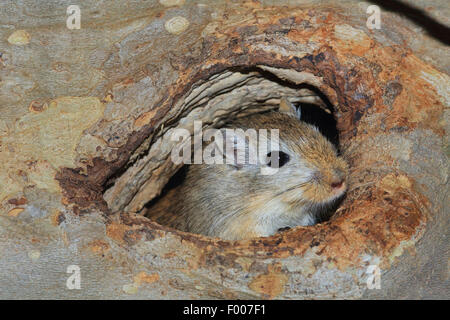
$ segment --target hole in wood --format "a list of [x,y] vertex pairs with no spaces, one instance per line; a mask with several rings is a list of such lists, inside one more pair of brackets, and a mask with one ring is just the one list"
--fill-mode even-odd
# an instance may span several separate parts
[[[299,225],[305,226],[327,221],[339,205],[345,195],[346,185],[346,164],[339,155],[339,136],[333,112],[334,108],[326,96],[315,87],[307,83],[295,84],[278,78],[270,72],[254,69],[232,70],[228,78],[239,75],[251,75],[255,77],[252,81],[235,81],[236,85],[225,88],[217,86],[217,91],[210,95],[210,99],[220,102],[226,101],[230,109],[234,103],[235,110],[204,124],[204,128],[238,127],[236,123],[244,124],[244,130],[253,129],[280,129],[281,151],[277,153],[279,173],[266,177],[255,172],[265,164],[253,166],[248,164],[249,156],[245,158],[246,164],[240,167],[232,164],[191,164],[179,166],[175,172],[162,189],[159,195],[149,200],[139,213],[161,224],[185,231],[232,240],[270,235]],[[284,112],[278,110],[283,100],[288,102],[294,113]],[[200,108],[205,108],[209,105],[209,101],[202,101]],[[196,120],[187,113],[183,119]],[[248,151],[249,137],[244,141]],[[193,162],[192,154],[189,154],[189,163]],[[222,75],[215,75],[211,80],[218,79]],[[191,109],[190,114],[198,112],[198,109]]]

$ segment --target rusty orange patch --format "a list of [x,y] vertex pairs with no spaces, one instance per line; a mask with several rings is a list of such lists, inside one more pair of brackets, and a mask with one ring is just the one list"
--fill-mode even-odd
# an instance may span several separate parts
[[274,273],[269,272],[268,274],[263,274],[258,276],[252,280],[248,287],[252,290],[261,294],[263,297],[266,296],[270,299],[272,299],[284,292],[284,287],[288,280],[287,275],[278,272]]
[[178,255],[174,252],[169,252],[168,254],[167,252],[164,256],[165,259],[172,258]]
[[107,226],[106,231],[107,236],[123,244],[125,242],[124,239],[125,233],[130,229],[128,226],[114,222]]
[[139,272],[135,277],[134,275],[134,283],[139,286],[143,283],[147,283],[148,284],[158,281],[160,278],[158,274],[157,273],[149,274],[145,273],[147,272],[141,271],[143,272]]
[[150,121],[154,116],[156,112],[156,108],[155,110],[150,111],[143,114],[135,120],[134,125],[135,127],[139,128],[149,123]]
[[92,252],[98,254],[103,254],[110,249],[110,247],[108,243],[102,240],[94,240],[89,243],[89,247]]

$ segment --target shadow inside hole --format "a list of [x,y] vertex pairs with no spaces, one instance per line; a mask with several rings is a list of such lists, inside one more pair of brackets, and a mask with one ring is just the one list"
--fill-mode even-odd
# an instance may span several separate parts
[[339,133],[337,129],[337,122],[335,118],[332,114],[327,112],[315,104],[309,103],[299,103],[295,106],[301,109],[301,120],[312,125],[316,126],[323,135],[339,150],[340,143],[339,140]]
[[167,194],[181,185],[185,180],[188,168],[188,165],[184,165],[170,178],[168,182],[163,188],[161,192],[158,196],[154,198],[145,205],[143,210],[145,215],[154,211],[159,211],[162,209],[157,207],[163,202],[164,198]]

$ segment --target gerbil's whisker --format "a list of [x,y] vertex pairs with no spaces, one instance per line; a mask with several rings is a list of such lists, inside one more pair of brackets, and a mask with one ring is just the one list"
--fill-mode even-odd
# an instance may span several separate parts
[[294,186],[280,192],[275,195],[276,196],[278,196],[282,194],[299,188],[304,186],[308,184],[311,180],[309,180],[305,182]]

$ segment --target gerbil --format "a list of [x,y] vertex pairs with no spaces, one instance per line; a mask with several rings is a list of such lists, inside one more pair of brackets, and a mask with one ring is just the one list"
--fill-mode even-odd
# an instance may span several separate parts
[[278,153],[279,159],[278,172],[272,175],[261,175],[261,166],[268,166],[272,164],[245,164],[241,166],[226,164],[196,164],[188,165],[185,179],[175,192],[168,211],[174,213],[175,217],[170,218],[163,215],[157,218],[158,222],[184,231],[233,240],[272,235],[280,229],[298,226],[308,226],[316,223],[320,217],[337,199],[342,197],[346,190],[347,162],[339,156],[333,144],[319,132],[317,128],[300,120],[293,106],[286,104],[286,100],[282,100],[280,110],[238,118],[226,127],[233,128],[252,129],[279,129],[279,150],[271,150]]

